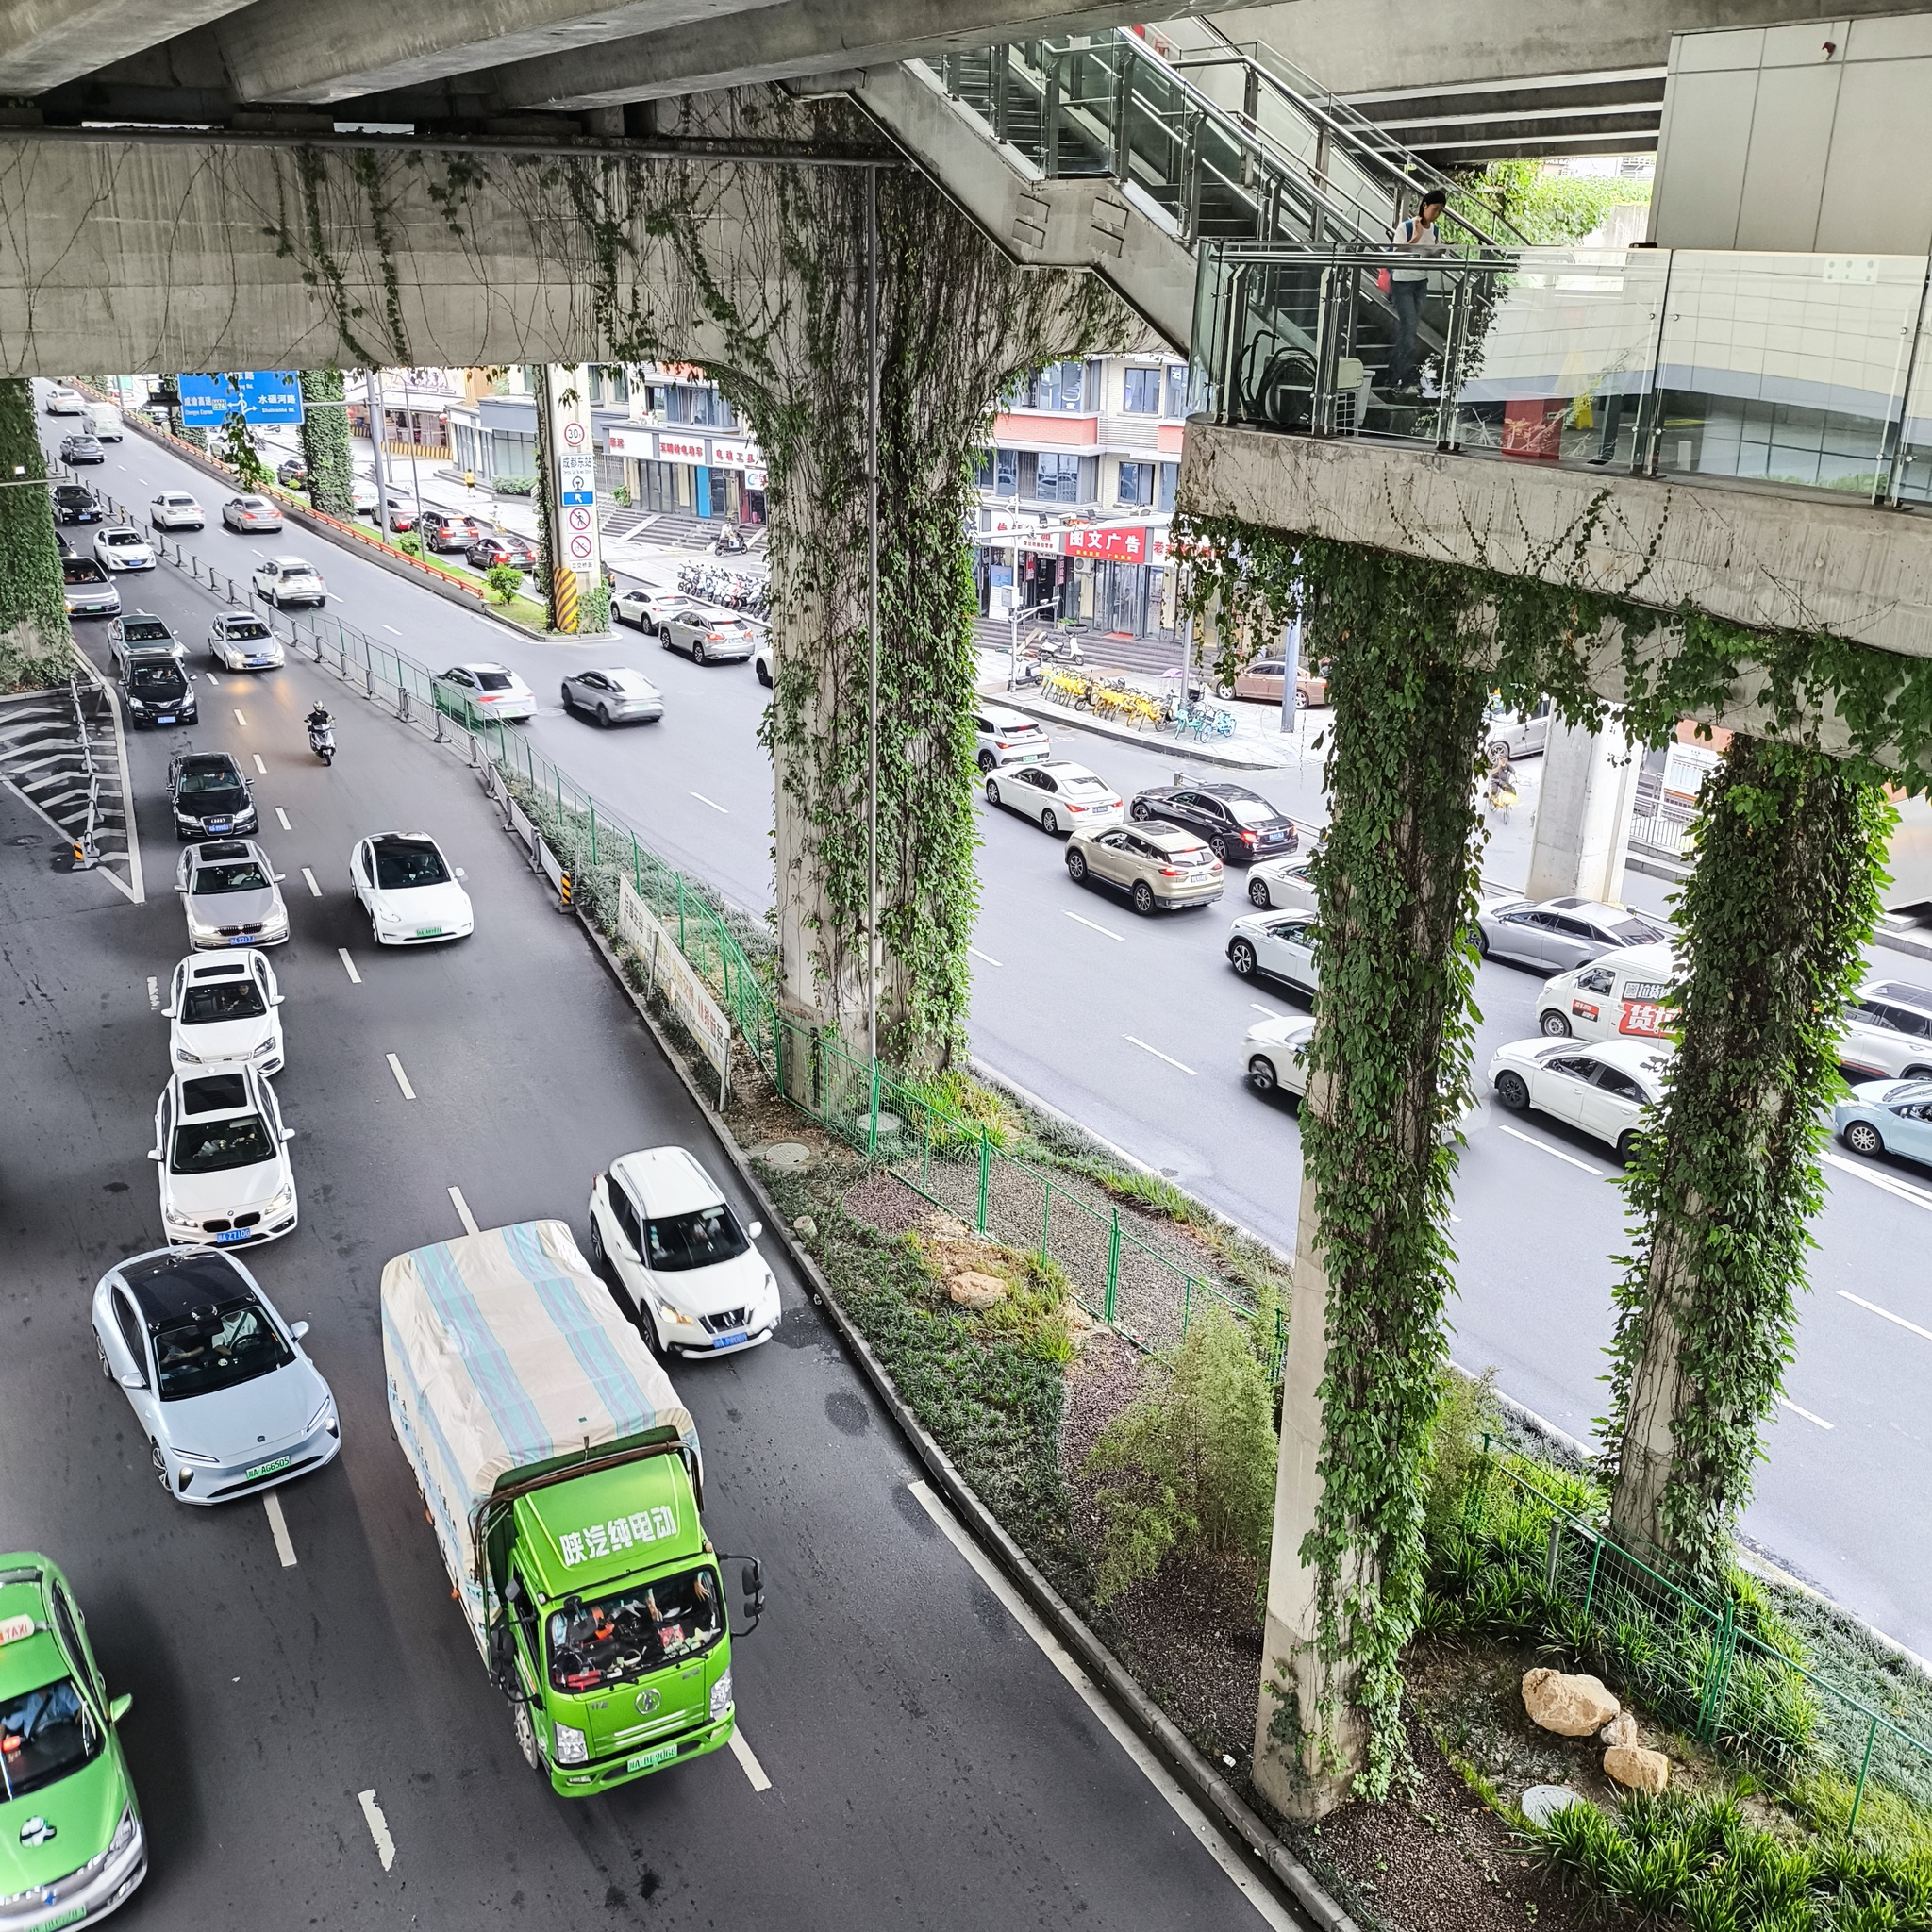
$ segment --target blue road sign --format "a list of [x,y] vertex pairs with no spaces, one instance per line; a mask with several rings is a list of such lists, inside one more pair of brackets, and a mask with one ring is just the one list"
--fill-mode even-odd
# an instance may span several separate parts
[[304,420],[303,399],[297,371],[267,371],[178,375],[182,421],[187,426],[222,427],[238,410],[250,425],[298,425]]

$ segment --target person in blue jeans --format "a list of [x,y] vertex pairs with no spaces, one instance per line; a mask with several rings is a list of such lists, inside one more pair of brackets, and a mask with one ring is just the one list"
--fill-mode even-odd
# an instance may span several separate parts
[[1449,252],[1438,238],[1436,223],[1446,207],[1446,193],[1436,188],[1426,192],[1416,214],[1402,221],[1393,232],[1397,261],[1391,266],[1390,294],[1397,324],[1396,341],[1384,379],[1391,391],[1416,388],[1419,371],[1419,333],[1424,302],[1429,290],[1429,272],[1425,259]]

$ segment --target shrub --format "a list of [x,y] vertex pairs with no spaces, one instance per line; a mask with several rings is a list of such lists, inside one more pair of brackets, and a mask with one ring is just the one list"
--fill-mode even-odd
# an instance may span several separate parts
[[534,492],[536,480],[533,476],[518,477],[496,476],[492,479],[491,488],[495,493],[517,496],[531,496]]
[[1494,1369],[1490,1369],[1475,1382],[1453,1370],[1443,1372],[1436,1414],[1430,1430],[1424,1507],[1427,1530],[1434,1537],[1458,1521],[1487,1436],[1497,1428],[1497,1408],[1494,1397]]
[[[1194,1319],[1179,1350],[1158,1372],[1162,1386],[1130,1405],[1103,1432],[1087,1461],[1087,1472],[1103,1479],[1099,1499],[1107,1524],[1096,1593],[1102,1603],[1155,1574],[1171,1554],[1230,1553],[1259,1566],[1266,1561],[1272,1521],[1277,1453],[1273,1390],[1267,1363],[1254,1346],[1249,1327],[1212,1303]],[[1271,1317],[1263,1346],[1273,1341]]]
[[524,573],[515,565],[505,561],[490,567],[486,575],[486,580],[490,593],[499,604],[507,607],[521,591]]
[[395,538],[396,548],[408,556],[419,558],[423,555],[421,539],[415,533],[404,533]]
[[600,577],[583,596],[580,602],[577,629],[580,634],[589,636],[601,635],[610,628],[611,594],[609,585]]

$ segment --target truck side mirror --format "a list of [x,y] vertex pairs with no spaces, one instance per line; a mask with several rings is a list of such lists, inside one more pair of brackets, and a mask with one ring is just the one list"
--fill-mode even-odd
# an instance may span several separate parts
[[746,1560],[741,1571],[741,1587],[744,1592],[744,1609],[746,1615],[755,1619],[761,1615],[765,1604],[760,1561],[754,1557]]

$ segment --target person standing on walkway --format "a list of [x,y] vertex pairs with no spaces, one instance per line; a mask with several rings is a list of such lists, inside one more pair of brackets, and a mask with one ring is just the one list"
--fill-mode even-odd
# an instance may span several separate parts
[[1438,188],[1426,191],[1416,213],[1398,224],[1393,235],[1397,259],[1391,271],[1390,293],[1397,324],[1396,341],[1384,379],[1391,391],[1417,388],[1419,368],[1419,334],[1423,307],[1430,284],[1426,259],[1449,252],[1437,236],[1436,223],[1446,207],[1446,193]]

